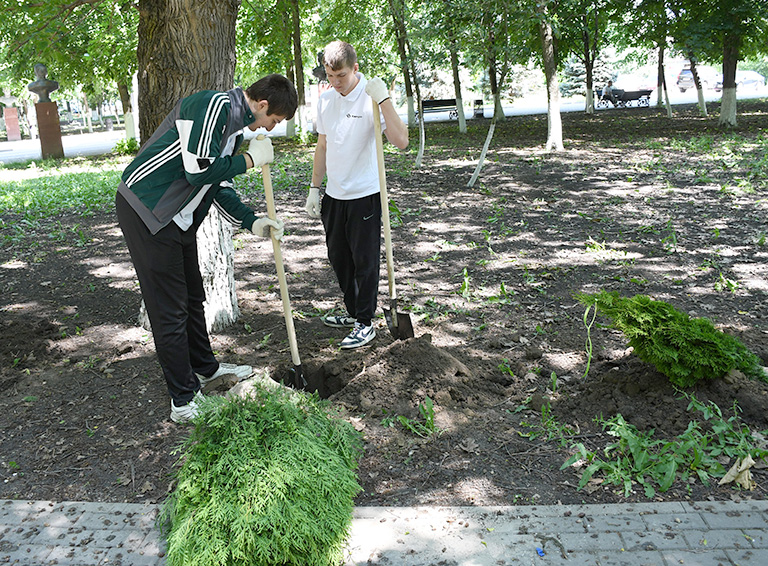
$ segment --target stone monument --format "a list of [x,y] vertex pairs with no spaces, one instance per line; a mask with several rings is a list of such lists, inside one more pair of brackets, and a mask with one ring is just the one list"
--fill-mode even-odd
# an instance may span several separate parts
[[10,95],[7,89],[5,89],[3,97],[0,97],[0,100],[5,106],[3,110],[3,117],[8,141],[19,141],[21,138],[21,132],[19,122],[18,109],[14,106],[17,102],[17,98]]
[[49,93],[59,88],[58,82],[51,80],[47,78],[47,67],[39,63],[34,66],[36,80],[28,85],[28,90],[36,94],[39,100],[35,105],[43,159],[58,158],[64,157],[61,135],[61,131],[57,104],[50,100]]

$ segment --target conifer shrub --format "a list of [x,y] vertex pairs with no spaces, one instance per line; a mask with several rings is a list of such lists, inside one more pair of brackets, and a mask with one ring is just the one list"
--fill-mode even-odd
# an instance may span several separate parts
[[653,365],[670,379],[672,383],[682,388],[691,387],[701,380],[721,378],[734,368],[751,377],[768,381],[758,357],[750,351],[736,338],[717,330],[710,320],[703,318],[692,318],[665,302],[653,300],[646,295],[636,295],[630,298],[620,297],[618,292],[601,291],[595,294],[576,294],[577,300],[589,308],[593,307],[611,320],[613,326],[625,335],[639,358]]
[[160,520],[167,533],[168,547],[166,561],[169,566],[336,565],[341,563],[352,520],[353,499],[361,489],[356,475],[362,444],[359,433],[348,423],[331,415],[328,404],[315,396],[256,387],[248,398],[206,397],[202,414],[194,420],[194,428],[180,448],[181,455],[176,473],[177,485],[164,504]]

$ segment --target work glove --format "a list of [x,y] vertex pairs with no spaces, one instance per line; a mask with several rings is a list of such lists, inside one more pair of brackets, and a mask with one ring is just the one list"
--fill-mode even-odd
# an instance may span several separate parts
[[251,158],[255,167],[260,167],[265,164],[273,162],[274,157],[274,153],[270,137],[259,137],[251,139],[247,152]]
[[308,196],[305,205],[305,209],[308,215],[312,218],[320,218],[321,214],[320,196],[320,192],[319,188],[314,187],[310,187]]
[[389,97],[389,93],[385,84],[381,78],[375,77],[368,81],[365,88],[366,93],[379,104],[380,104]]
[[261,237],[268,238],[272,235],[276,240],[280,241],[284,234],[284,223],[281,219],[277,218],[273,220],[265,216],[257,219],[252,225],[251,230],[253,234]]

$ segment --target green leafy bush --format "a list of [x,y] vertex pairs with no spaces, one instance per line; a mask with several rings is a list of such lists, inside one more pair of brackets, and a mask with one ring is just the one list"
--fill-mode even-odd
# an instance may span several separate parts
[[624,333],[635,352],[643,361],[650,363],[667,376],[673,384],[683,388],[690,387],[703,379],[721,378],[734,368],[751,377],[766,380],[766,376],[756,355],[748,350],[739,340],[716,329],[710,320],[702,318],[691,318],[666,302],[653,300],[642,294],[630,298],[620,297],[617,292],[602,291],[596,294],[577,294],[576,299],[588,307],[594,306],[601,313],[610,318],[614,327]]
[[248,399],[213,397],[206,398],[203,412],[194,422],[194,430],[183,444],[175,491],[164,504],[161,519],[168,531],[168,566],[301,565],[336,565],[341,563],[352,519],[353,499],[360,489],[355,473],[361,451],[360,436],[349,423],[331,416],[324,403],[315,396],[258,388]]
[[111,152],[117,155],[133,155],[137,153],[140,148],[138,142],[136,138],[126,138],[118,141]]

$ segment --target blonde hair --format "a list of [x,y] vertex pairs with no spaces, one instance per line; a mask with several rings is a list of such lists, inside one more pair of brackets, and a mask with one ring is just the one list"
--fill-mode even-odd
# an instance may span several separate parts
[[353,68],[357,61],[357,56],[354,48],[348,43],[337,40],[330,43],[325,47],[323,57],[324,64],[328,66],[332,71],[337,71],[345,67]]

